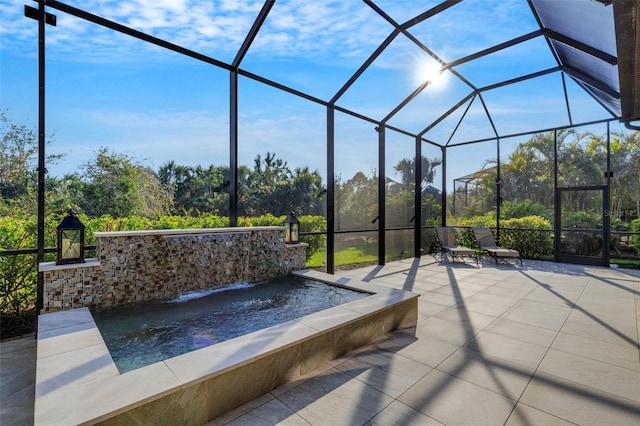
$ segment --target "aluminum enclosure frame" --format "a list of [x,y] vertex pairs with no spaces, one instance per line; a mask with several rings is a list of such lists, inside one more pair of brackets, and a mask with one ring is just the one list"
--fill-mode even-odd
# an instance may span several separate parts
[[[385,234],[387,230],[385,222],[385,170],[386,132],[393,131],[415,139],[415,159],[421,158],[423,143],[440,149],[442,153],[442,224],[446,226],[446,188],[447,148],[495,139],[499,159],[500,141],[506,138],[558,130],[562,128],[619,121],[622,116],[595,95],[601,91],[612,97],[620,96],[620,92],[606,87],[587,73],[564,64],[555,52],[557,66],[483,87],[476,87],[456,71],[457,66],[538,37],[544,37],[554,53],[553,43],[559,42],[609,63],[617,63],[616,57],[545,27],[536,13],[536,0],[527,0],[541,28],[498,45],[446,63],[409,32],[410,28],[462,2],[462,0],[447,0],[402,24],[396,22],[372,0],[362,0],[375,12],[392,25],[393,29],[389,35],[359,68],[329,100],[323,100],[242,69],[242,62],[277,0],[266,0],[232,63],[227,63],[180,46],[55,0],[38,0],[39,92],[38,217],[38,262],[44,261],[45,149],[45,124],[46,120],[45,101],[46,90],[45,55],[45,28],[49,14],[44,8],[50,8],[225,70],[229,72],[229,110],[230,224],[237,227],[238,213],[238,77],[242,76],[317,104],[326,108],[327,198],[327,272],[334,273],[335,267],[335,141],[335,113],[340,112],[371,124],[377,133],[379,178],[378,204],[379,208],[378,231],[378,264],[385,264]],[[471,90],[470,94],[419,132],[415,133],[390,125],[389,120],[405,107],[429,85],[429,81],[422,83],[407,97],[380,120],[337,105],[338,101],[385,49],[399,36],[403,36],[442,65],[440,72],[449,71]],[[567,126],[542,128],[516,134],[499,134],[482,94],[487,91],[558,72],[562,77],[568,120]],[[476,100],[481,103],[494,132],[492,137],[466,141],[461,143],[451,143],[453,135],[448,140],[439,143],[425,138],[426,133],[467,103],[467,109]],[[565,75],[577,82],[582,88],[585,84],[596,88],[588,93],[608,111],[609,117],[585,123],[573,123],[565,81]],[[423,249],[420,245],[420,236],[423,229],[420,206],[422,169],[416,160],[413,227],[414,235],[414,256],[419,257]],[[41,278],[38,280],[38,307],[41,307]]]

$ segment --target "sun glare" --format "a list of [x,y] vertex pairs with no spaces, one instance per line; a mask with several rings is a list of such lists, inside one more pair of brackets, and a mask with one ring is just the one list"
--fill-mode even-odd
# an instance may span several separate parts
[[428,81],[429,83],[428,87],[432,89],[441,89],[445,86],[446,80],[446,73],[441,72],[441,65],[437,62],[433,60],[425,58],[420,58],[417,62],[415,74],[418,85]]

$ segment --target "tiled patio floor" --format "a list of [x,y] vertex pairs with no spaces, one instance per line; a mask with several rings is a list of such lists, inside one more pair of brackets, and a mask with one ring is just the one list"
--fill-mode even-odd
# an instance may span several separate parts
[[19,339],[0,342],[0,425],[20,425],[20,426],[33,424],[34,412],[36,360],[36,340],[33,336]]
[[328,368],[278,389],[210,423],[238,425],[462,425],[640,425],[640,366],[638,345],[640,322],[640,275],[635,271],[527,261],[524,267],[486,262],[481,265],[441,262],[426,256],[421,259],[413,259],[340,273],[347,276],[420,293],[418,326],[415,336],[395,334],[380,342],[337,360]]
[[[335,361],[322,370],[279,388],[209,423],[240,425],[461,425],[554,425],[569,424],[592,425],[640,425],[640,365],[638,344],[640,323],[640,275],[637,271],[526,261],[524,267],[485,262],[478,268],[474,264],[449,263],[426,256],[342,273],[341,275],[420,293],[418,326],[415,335],[396,333],[381,341]],[[34,411],[28,406],[34,387],[18,377],[29,378],[30,355],[35,349],[26,340],[1,343],[2,396],[0,425],[23,424]]]

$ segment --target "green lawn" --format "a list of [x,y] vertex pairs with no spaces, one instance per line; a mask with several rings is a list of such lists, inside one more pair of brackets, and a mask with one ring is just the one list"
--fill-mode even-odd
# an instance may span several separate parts
[[633,266],[637,268],[638,269],[640,269],[640,260],[636,259],[610,259],[610,264],[616,264],[622,266],[627,266],[625,267]]
[[[364,264],[376,264],[378,260],[377,245],[369,244],[370,245],[347,247],[336,251],[335,258],[335,266],[344,266]],[[306,267],[311,268],[321,268],[325,266],[326,260],[326,248],[319,250],[307,260]],[[402,250],[387,249],[387,257],[394,258],[398,258],[402,257]]]

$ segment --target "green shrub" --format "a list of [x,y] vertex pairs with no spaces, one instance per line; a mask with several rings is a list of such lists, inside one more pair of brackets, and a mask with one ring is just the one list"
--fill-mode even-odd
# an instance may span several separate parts
[[79,215],[79,218],[85,226],[85,243],[88,245],[92,245],[96,243],[96,240],[93,234],[96,232],[108,232],[115,231],[115,221],[113,217],[109,215],[104,215],[97,218],[88,218],[83,215]]
[[302,236],[300,240],[310,245],[307,249],[307,259],[311,258],[316,253],[326,247],[326,219],[322,216],[314,216],[308,215],[300,217],[300,232],[304,233],[319,232],[324,232],[324,234],[312,235]]
[[501,222],[500,239],[499,244],[504,247],[518,250],[524,258],[533,259],[546,259],[553,255],[553,242],[551,228],[551,223],[545,218],[538,216],[527,216],[527,217],[508,219]]
[[228,217],[223,217],[210,213],[201,213],[198,217],[199,228],[218,228],[229,227],[230,222]]
[[484,226],[492,228],[495,228],[496,224],[495,216],[489,213],[485,215],[460,218],[456,221],[456,236],[458,243],[467,247],[474,247],[475,243],[475,239],[471,230],[470,227],[477,226]]
[[563,216],[562,223],[562,228],[571,228],[594,229],[598,229],[602,227],[602,215],[592,214],[587,212],[581,211],[579,212],[574,212]]
[[501,217],[504,219],[518,218],[535,216],[539,216],[549,220],[553,217],[553,208],[548,208],[542,204],[528,200],[523,200],[516,202],[504,201],[501,206]]
[[151,227],[152,221],[151,219],[145,217],[135,216],[129,216],[131,217],[117,218],[117,224],[118,230],[123,231],[130,231],[148,229]]
[[189,228],[188,223],[189,216],[175,216],[163,216],[157,219],[152,225],[152,229],[160,230],[165,229],[185,229]]
[[[268,214],[255,217],[238,217],[238,226],[250,227],[255,226],[282,226],[286,216],[275,216],[271,214]],[[326,232],[326,219],[322,216],[315,216],[308,215],[297,217],[300,221],[300,233],[321,232]],[[322,248],[326,247],[326,235],[308,235],[301,237],[301,241],[309,244],[307,251],[307,258],[311,257]]]
[[[553,253],[552,227],[550,221],[540,216],[533,215],[524,217],[502,220],[500,223],[500,241],[496,241],[502,247],[514,249],[519,251],[523,257],[533,259],[548,259]],[[459,243],[468,247],[472,247],[475,243],[471,229],[462,227],[485,226],[495,229],[496,225],[495,218],[491,215],[484,215],[458,219],[456,223],[456,234]]]
[[632,235],[630,240],[632,245],[639,254],[640,252],[640,237],[637,233],[640,233],[640,219],[634,219],[631,223],[631,231],[637,234]]
[[283,226],[283,222],[286,216],[275,216],[269,213],[260,216],[254,217],[238,217],[238,226],[243,227],[269,226]]
[[[32,254],[12,256],[0,256],[0,313],[18,315],[23,311],[33,307],[36,301],[36,287],[37,279],[36,256]],[[36,243],[35,224],[28,220],[6,216],[0,219],[0,250],[19,249],[29,249],[35,247]]]
[[496,227],[496,222],[495,215],[490,214],[486,214],[486,215],[466,217],[464,218],[459,218],[453,222],[457,226],[464,227],[479,226]]

